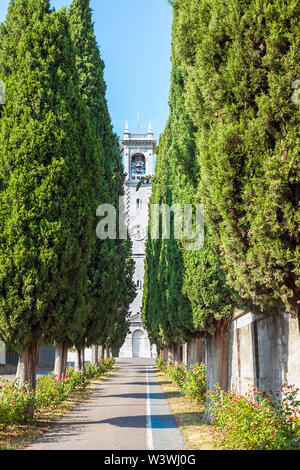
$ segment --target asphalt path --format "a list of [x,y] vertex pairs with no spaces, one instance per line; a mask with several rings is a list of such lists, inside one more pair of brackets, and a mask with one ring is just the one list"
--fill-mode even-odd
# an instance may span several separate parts
[[184,440],[180,432],[177,428],[166,399],[160,388],[153,365],[154,361],[147,359],[117,359],[116,363],[121,366],[107,378],[92,394],[88,400],[78,405],[51,429],[40,438],[26,448],[26,450],[175,450],[185,450]]

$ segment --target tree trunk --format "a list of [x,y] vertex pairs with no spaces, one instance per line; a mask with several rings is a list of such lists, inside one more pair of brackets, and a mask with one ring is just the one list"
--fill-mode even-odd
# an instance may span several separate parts
[[94,345],[92,349],[92,364],[96,367],[98,363],[99,355],[99,349],[98,345]]
[[75,367],[76,370],[81,370],[81,354],[80,349],[76,349]]
[[104,347],[104,359],[107,359],[109,356],[109,348],[108,347]]
[[80,352],[81,358],[81,367],[80,369],[83,375],[85,375],[86,372],[85,367],[85,348],[81,348]]
[[[29,384],[30,390],[36,390],[36,380],[38,364],[39,350],[39,340],[35,340],[35,341],[26,346],[19,356],[18,368],[17,369],[16,378],[20,387],[24,386],[26,383]],[[34,404],[28,407],[27,412],[29,417],[33,419],[34,413]]]
[[104,358],[104,348],[101,344],[99,347],[99,352],[100,360],[103,360]]
[[214,390],[216,384],[219,384],[220,388],[226,391],[228,388],[228,369],[229,353],[230,335],[231,319],[225,318],[217,323],[214,335],[209,335],[207,338],[207,390]]
[[[213,335],[207,334],[205,344],[206,352],[205,352],[207,368],[206,391],[209,392],[215,390],[215,386],[218,384],[222,390],[226,391],[228,390],[229,376],[228,378],[229,358],[230,336],[231,322],[231,318],[226,318],[216,323],[215,333]],[[211,423],[213,418],[208,408],[209,402],[209,395],[207,392],[206,397],[207,408],[203,418]]]
[[191,337],[189,341],[188,348],[188,367],[189,367],[193,364],[202,362],[202,338],[196,337]]
[[185,366],[188,367],[188,344],[186,341],[184,344],[183,342],[182,353],[182,361]]
[[174,344],[172,344],[168,346],[168,363],[171,364],[169,363],[174,363]]
[[56,345],[55,363],[54,374],[60,376],[58,377],[62,377],[66,375],[67,362],[68,352],[68,342],[69,341],[65,340],[60,343]]
[[180,342],[179,342],[175,344],[175,352],[174,357],[175,361],[175,365],[179,365],[181,362],[182,361],[181,356],[181,346]]

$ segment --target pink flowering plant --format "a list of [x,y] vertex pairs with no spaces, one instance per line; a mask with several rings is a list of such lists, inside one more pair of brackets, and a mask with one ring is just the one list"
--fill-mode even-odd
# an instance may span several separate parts
[[157,361],[157,367],[172,380],[173,383],[179,387],[183,394],[201,402],[205,399],[206,387],[206,365],[197,363],[193,364],[188,370],[184,364],[175,365],[171,363],[169,365],[167,362]]
[[111,370],[114,364],[114,359],[110,358],[99,362],[97,366],[87,365],[87,373],[84,374],[80,371],[76,371],[72,368],[68,368],[65,376],[49,375],[39,377],[35,391],[30,391],[29,386],[19,387],[18,382],[14,381],[4,380],[0,381],[0,428],[4,428],[9,425],[27,424],[28,420],[28,411],[29,407],[34,405],[36,409],[44,407],[55,407],[62,403],[70,393],[79,388],[85,388],[89,383],[91,379],[99,377]]
[[179,385],[184,395],[189,396],[194,399],[198,401],[204,401],[206,394],[206,365],[204,364],[194,363],[186,373],[185,377],[181,381]]
[[22,424],[28,422],[28,408],[33,405],[35,397],[34,392],[30,391],[28,386],[19,387],[16,381],[0,380],[0,428],[4,428],[9,425],[16,424]]
[[61,377],[49,375],[40,377],[37,383],[36,394],[36,407],[43,407],[56,406],[63,402],[66,398],[70,390],[68,376]]
[[209,403],[208,407],[214,423],[222,432],[221,447],[226,449],[241,450],[285,450],[300,449],[299,399],[297,399],[298,389],[290,385],[284,384],[279,390],[263,392],[258,388],[253,388],[245,395],[222,391],[218,386],[215,391],[208,392]]
[[168,364],[165,370],[166,373],[173,383],[179,386],[185,378],[186,376],[186,372],[187,372],[184,364],[175,365],[173,364]]

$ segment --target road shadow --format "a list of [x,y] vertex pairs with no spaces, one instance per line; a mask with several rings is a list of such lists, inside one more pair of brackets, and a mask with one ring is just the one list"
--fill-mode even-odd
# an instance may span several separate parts
[[[142,399],[146,400],[148,398],[148,394],[146,393],[128,393],[124,394],[120,393],[120,394],[109,395],[105,395],[105,398],[116,398],[120,399],[124,398],[125,399],[129,398],[136,399]],[[150,399],[154,399],[152,400],[159,399],[166,399],[165,395],[161,393],[150,393],[149,395]],[[146,383],[142,384],[145,385],[145,384]]]
[[[82,434],[83,436],[85,428],[87,429],[89,425],[110,425],[115,427],[133,429],[131,428],[146,429],[146,425],[147,415],[140,415],[136,416],[125,416],[93,421],[86,421],[82,420],[78,421],[61,421],[54,427],[40,438],[35,441],[35,444],[42,443],[44,444],[64,441],[68,442],[77,436]],[[176,423],[173,415],[167,414],[151,415],[151,423],[152,429],[176,429]],[[183,414],[187,416],[187,413]]]
[[[146,385],[146,382],[127,382],[123,384],[122,383],[118,384],[121,386],[126,385],[124,386],[133,385]],[[155,386],[165,384],[169,384],[171,383],[167,381],[164,381],[160,382],[148,382],[148,383],[151,387],[152,385]]]

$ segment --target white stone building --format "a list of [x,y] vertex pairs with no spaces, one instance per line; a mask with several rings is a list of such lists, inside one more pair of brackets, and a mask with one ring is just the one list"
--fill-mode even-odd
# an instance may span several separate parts
[[141,313],[143,293],[145,250],[145,246],[147,234],[148,218],[148,205],[152,190],[152,183],[143,184],[136,192],[137,184],[142,177],[154,175],[154,157],[156,142],[153,138],[153,133],[150,123],[148,133],[142,134],[136,134],[130,133],[126,124],[123,141],[121,139],[121,146],[124,157],[124,168],[127,175],[125,183],[125,202],[127,217],[126,221],[133,244],[133,258],[135,262],[135,266],[134,281],[137,287],[137,295],[134,301],[130,307],[131,317],[131,321],[130,332],[127,336],[124,344],[120,350],[119,357],[124,358],[140,357],[143,358],[156,358],[156,346],[150,344],[148,336],[141,319]]

